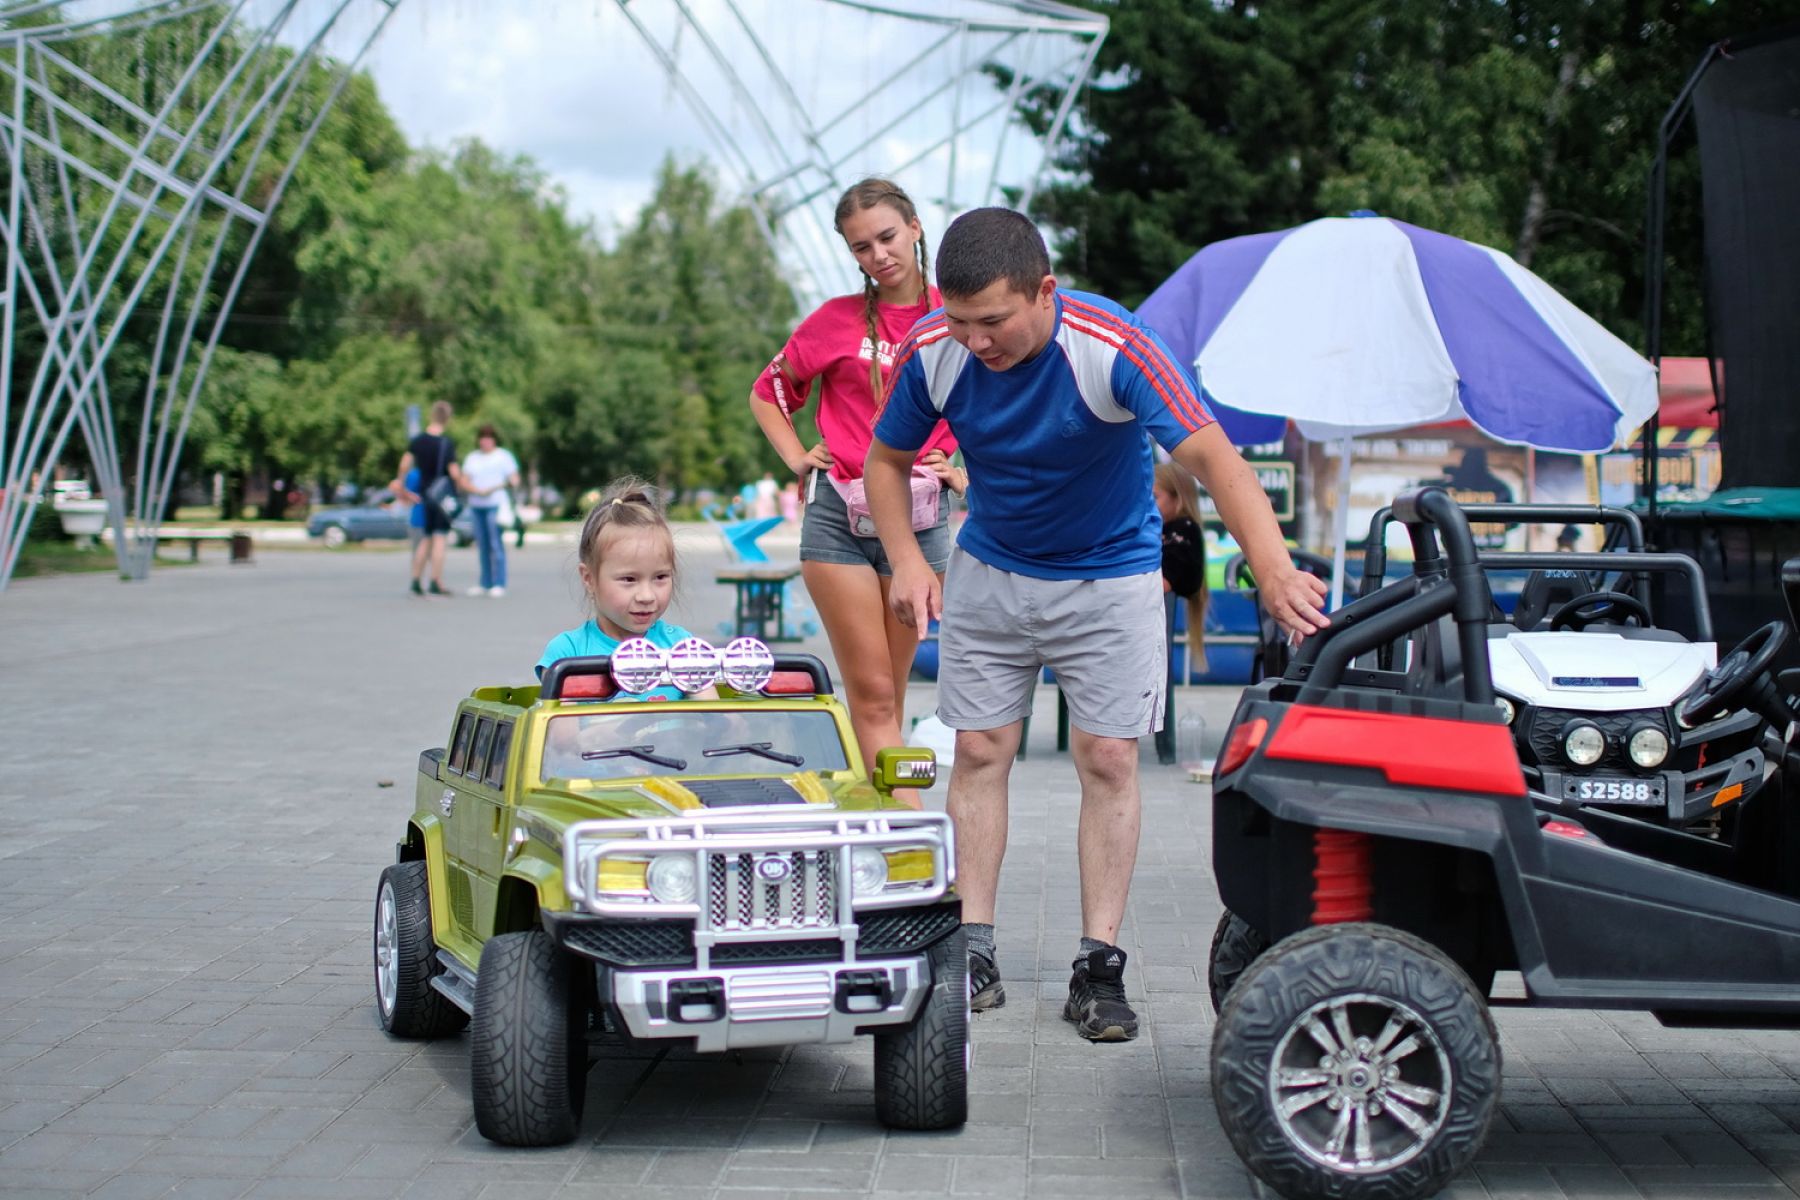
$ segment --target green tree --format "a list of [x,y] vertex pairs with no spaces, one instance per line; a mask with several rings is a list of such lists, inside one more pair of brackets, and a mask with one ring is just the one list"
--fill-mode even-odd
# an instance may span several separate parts
[[[1096,82],[1084,90],[1058,164],[1069,178],[1043,192],[1033,214],[1056,228],[1060,265],[1085,284],[1135,304],[1197,249],[1216,240],[1364,208],[1508,250],[1629,342],[1642,343],[1645,188],[1659,123],[1707,45],[1724,38],[1800,19],[1800,0],[1643,1],[1639,0],[1323,0],[1319,4],[1134,0],[1123,4],[1089,2],[1113,20]],[[1670,169],[1666,352],[1693,354],[1703,350],[1697,163],[1691,133],[1677,142]],[[1029,96],[1022,116],[1042,132],[1049,96]]]

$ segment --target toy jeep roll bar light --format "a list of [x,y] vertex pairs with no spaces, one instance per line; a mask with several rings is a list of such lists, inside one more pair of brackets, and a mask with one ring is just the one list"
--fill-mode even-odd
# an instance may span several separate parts
[[[1415,573],[1334,612],[1332,625],[1305,641],[1287,677],[1246,689],[1215,771],[1213,863],[1227,917],[1214,946],[1211,977],[1222,1000],[1211,1054],[1213,1095],[1224,1131],[1249,1169],[1283,1197],[1414,1198],[1433,1195],[1472,1160],[1485,1137],[1501,1082],[1499,1045],[1486,997],[1496,970],[1520,971],[1529,1005],[1650,1010],[1669,1023],[1800,1020],[1800,817],[1786,786],[1794,762],[1739,809],[1736,838],[1713,837],[1570,801],[1529,787],[1488,671],[1492,594],[1464,514],[1443,490],[1429,487],[1397,499],[1392,510],[1412,539]],[[1778,632],[1765,628],[1724,658],[1682,703],[1703,718],[1706,706],[1745,696],[1772,713],[1793,708],[1766,672]],[[1365,665],[1382,645],[1412,638],[1403,671]]]
[[[811,655],[774,655],[758,640],[740,637],[720,651],[696,638],[664,651],[641,639],[622,643],[612,655],[552,663],[538,688],[479,688],[459,706],[447,749],[425,752],[408,832],[377,891],[375,949],[378,1013],[395,1036],[439,1036],[471,1023],[471,1096],[482,1135],[512,1145],[565,1142],[577,1133],[592,1049],[610,1040],[676,1042],[709,1051],[874,1037],[876,1113],[894,1128],[945,1129],[965,1121],[968,1054],[966,951],[954,885],[955,839],[947,816],[910,809],[893,792],[933,783],[936,759],[928,749],[885,748],[868,771],[823,665]],[[686,695],[661,699],[665,684]]]

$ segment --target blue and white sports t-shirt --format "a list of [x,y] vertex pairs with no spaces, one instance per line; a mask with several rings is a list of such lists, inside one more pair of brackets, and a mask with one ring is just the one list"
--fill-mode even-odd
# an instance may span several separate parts
[[[564,658],[611,655],[621,642],[600,629],[595,620],[590,619],[581,626],[563,632],[551,638],[536,667],[540,679],[548,666]],[[672,649],[678,642],[693,636],[689,631],[659,619],[642,636],[662,650]],[[681,700],[686,694],[673,687],[663,686],[641,694],[619,692],[612,698],[616,700]]]
[[1152,497],[1153,455],[1146,431],[1169,451],[1214,420],[1192,376],[1134,314],[1101,296],[1058,289],[1052,339],[1036,357],[1001,373],[988,369],[952,337],[942,308],[924,316],[901,345],[889,394],[874,433],[894,449],[917,449],[940,418],[946,420],[961,446],[971,479],[968,517],[958,544],[984,563],[1010,572],[1043,579],[1113,578],[1161,570],[1161,520]]

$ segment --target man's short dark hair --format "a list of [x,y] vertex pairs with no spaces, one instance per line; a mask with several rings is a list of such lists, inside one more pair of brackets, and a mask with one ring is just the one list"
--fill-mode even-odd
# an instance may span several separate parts
[[946,296],[967,297],[976,295],[1003,278],[1013,290],[1028,296],[1035,294],[1043,278],[1051,273],[1048,253],[1043,238],[1029,219],[1012,209],[988,207],[968,211],[951,222],[940,243],[936,270],[939,289]]

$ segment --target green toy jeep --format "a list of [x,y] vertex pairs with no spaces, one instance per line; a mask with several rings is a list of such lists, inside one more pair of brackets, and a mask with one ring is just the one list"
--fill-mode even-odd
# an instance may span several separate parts
[[[665,654],[640,640],[622,644],[611,658],[567,659],[548,668],[539,687],[480,687],[459,704],[448,746],[421,754],[415,807],[393,864],[380,877],[374,923],[375,989],[381,1024],[395,1037],[442,1037],[470,1025],[471,1095],[480,1133],[506,1145],[548,1145],[571,1140],[578,1130],[592,1046],[607,1038],[687,1044],[700,1051],[846,1040],[874,1034],[877,1115],[895,1129],[945,1129],[965,1122],[969,1034],[966,949],[954,887],[954,835],[945,815],[911,810],[893,798],[893,789],[930,787],[937,769],[929,749],[883,749],[870,775],[823,665],[811,655],[774,656],[754,638],[734,641],[722,654],[695,638]],[[613,702],[621,691],[703,691],[717,680],[717,699],[679,698]]]

